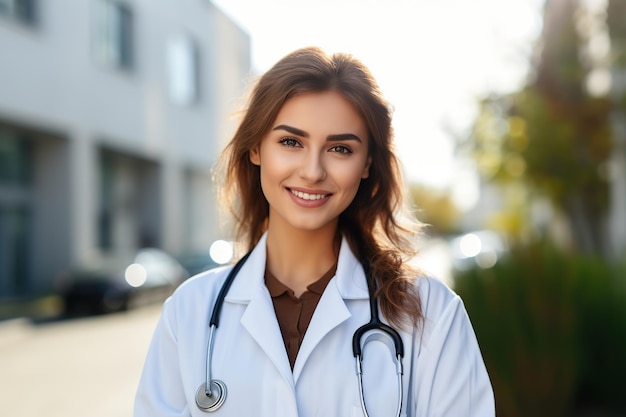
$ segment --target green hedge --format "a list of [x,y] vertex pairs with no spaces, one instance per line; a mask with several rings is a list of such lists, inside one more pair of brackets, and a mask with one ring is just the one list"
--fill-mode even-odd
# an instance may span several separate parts
[[626,265],[615,265],[598,258],[567,255],[547,245],[515,249],[491,269],[474,269],[455,272],[454,289],[463,299],[473,324],[495,392],[498,417],[582,416],[586,415],[603,416],[626,415]]

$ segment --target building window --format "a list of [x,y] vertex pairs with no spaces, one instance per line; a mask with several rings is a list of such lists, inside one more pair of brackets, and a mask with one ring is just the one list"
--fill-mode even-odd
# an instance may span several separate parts
[[0,128],[0,185],[27,186],[31,184],[32,180],[32,143],[24,137],[11,130]]
[[113,228],[114,206],[114,191],[115,175],[114,158],[110,153],[103,152],[100,157],[100,204],[98,218],[98,233],[99,247],[104,250],[111,250],[113,247]]
[[11,128],[0,126],[0,297],[18,295],[26,293],[29,288],[31,258],[29,251],[32,240],[32,201],[33,143],[29,136]]
[[14,20],[20,23],[32,26],[36,24],[36,0],[0,0],[0,16],[4,16]]
[[126,5],[116,1],[110,0],[94,0],[93,19],[92,49],[95,60],[100,64],[106,66],[127,69],[131,68],[133,64],[133,17],[130,8]]
[[181,34],[169,37],[166,47],[168,75],[169,79],[169,95],[173,103],[180,105],[189,105],[197,101],[199,97],[199,58],[198,49],[193,39],[189,35]]

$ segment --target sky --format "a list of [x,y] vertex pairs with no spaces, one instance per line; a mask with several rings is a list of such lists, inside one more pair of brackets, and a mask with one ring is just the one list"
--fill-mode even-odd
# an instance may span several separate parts
[[212,0],[216,5],[250,34],[253,71],[262,73],[286,54],[300,47],[316,45],[330,52],[347,52],[364,62],[371,70],[386,97],[394,107],[394,125],[397,147],[407,181],[449,190],[460,200],[476,199],[475,180],[471,162],[454,157],[454,136],[463,136],[475,117],[477,100],[486,93],[515,91],[523,84],[528,71],[528,58],[534,41],[541,30],[541,9],[544,0],[239,0]]

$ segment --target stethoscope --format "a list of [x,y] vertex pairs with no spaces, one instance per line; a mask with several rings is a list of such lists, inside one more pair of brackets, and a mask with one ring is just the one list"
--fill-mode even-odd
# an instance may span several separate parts
[[[382,342],[389,348],[395,363],[398,385],[397,411],[396,415],[401,416],[403,385],[402,381],[403,369],[402,360],[404,353],[403,343],[399,334],[396,330],[380,321],[375,295],[375,286],[367,263],[363,263],[364,270],[366,275],[369,295],[370,315],[370,321],[355,331],[352,342],[353,352],[356,362],[356,368],[361,406],[365,417],[369,416],[365,403],[362,374],[362,350],[367,343],[374,340]],[[196,404],[200,410],[207,412],[214,412],[222,406],[227,396],[227,386],[222,380],[212,379],[211,362],[215,332],[219,324],[220,315],[225,297],[237,274],[249,256],[249,252],[237,262],[227,277],[218,295],[211,315],[210,322],[206,362],[206,378],[196,391]]]

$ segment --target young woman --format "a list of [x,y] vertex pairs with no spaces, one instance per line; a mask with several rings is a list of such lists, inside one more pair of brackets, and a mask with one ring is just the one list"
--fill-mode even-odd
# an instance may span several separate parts
[[[239,238],[251,252],[236,265],[210,271],[188,280],[166,302],[150,347],[136,399],[135,417],[215,416],[335,416],[495,416],[493,392],[470,321],[459,297],[439,281],[420,276],[405,263],[415,254],[413,243],[419,225],[403,212],[403,185],[393,143],[390,109],[367,67],[347,54],[327,55],[315,47],[297,50],[285,57],[258,80],[241,124],[225,151],[225,189],[230,195]],[[394,328],[400,340],[393,340]],[[352,338],[359,328],[361,337]]]

